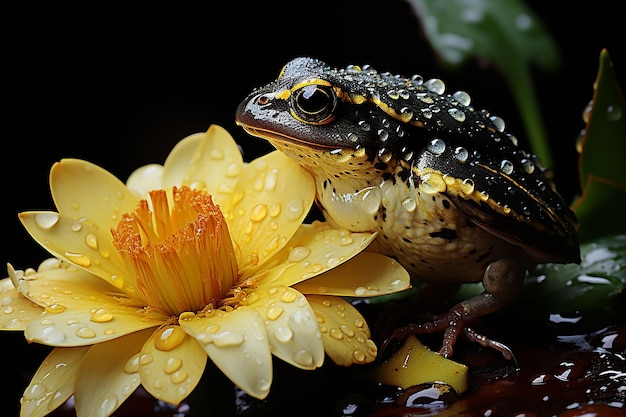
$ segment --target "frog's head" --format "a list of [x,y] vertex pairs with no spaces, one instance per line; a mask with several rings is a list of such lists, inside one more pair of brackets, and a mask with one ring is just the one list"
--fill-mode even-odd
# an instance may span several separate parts
[[249,134],[266,139],[277,148],[306,165],[328,164],[333,161],[344,161],[348,157],[352,164],[380,164],[380,155],[401,154],[400,138],[405,134],[402,121],[390,116],[379,108],[379,103],[371,96],[372,88],[365,82],[368,76],[378,75],[375,71],[352,66],[341,70],[333,69],[321,61],[310,58],[296,58],[283,67],[278,78],[270,84],[254,90],[239,106],[236,115],[237,124],[243,127]]

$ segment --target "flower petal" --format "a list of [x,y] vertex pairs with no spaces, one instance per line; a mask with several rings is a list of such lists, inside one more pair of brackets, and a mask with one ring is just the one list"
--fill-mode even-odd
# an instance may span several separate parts
[[21,285],[26,296],[44,307],[46,311],[28,324],[25,331],[25,336],[28,340],[50,345],[70,347],[97,343],[116,338],[140,330],[161,325],[168,317],[154,310],[146,310],[137,306],[122,304],[125,300],[113,294],[113,288],[98,278],[78,268],[50,268],[33,275],[27,275]]
[[100,230],[107,231],[116,226],[120,219],[122,214],[134,211],[139,201],[138,197],[131,191],[118,179],[112,174],[100,167],[87,161],[75,159],[64,159],[54,164],[50,172],[50,188],[56,206],[59,212],[72,219],[81,219],[85,217]]
[[376,236],[371,233],[353,233],[343,229],[334,229],[326,223],[316,222],[312,224],[303,224],[289,242],[263,269],[258,277],[254,276],[259,286],[268,285],[272,286],[277,285],[291,286],[321,274],[336,267],[350,259],[365,249]]
[[114,246],[110,230],[103,230],[96,225],[85,219],[74,219],[58,213],[41,211],[39,212],[24,212],[19,214],[19,218],[31,236],[53,255],[80,267],[99,277],[130,296],[135,298],[139,298],[134,273],[128,271],[121,257]]
[[29,385],[24,392],[22,402],[21,416],[38,417],[47,415],[60,406],[74,393],[76,375],[84,357],[90,346],[70,348],[56,348],[48,355],[34,375]]
[[314,369],[321,366],[324,360],[324,347],[321,340],[321,336],[314,312],[304,296],[290,287],[279,286],[270,288],[266,287],[248,296],[253,299],[260,298],[252,305],[265,320],[265,325],[269,342],[272,347],[273,355],[297,367],[304,369]]
[[167,188],[174,186],[188,185],[192,188],[201,189],[205,188],[213,197],[216,203],[221,204],[232,193],[243,165],[243,159],[239,148],[229,133],[223,128],[217,125],[211,125],[206,133],[199,133],[188,136],[177,144],[169,155],[164,165],[163,185]]
[[301,282],[293,287],[304,294],[318,294],[357,297],[367,297],[390,294],[410,288],[410,275],[396,260],[380,254],[365,251],[360,253],[349,261],[344,263],[339,266],[311,279]]
[[163,178],[164,166],[157,164],[149,164],[135,170],[129,177],[126,182],[126,186],[140,198],[144,199],[148,198],[148,193],[153,190],[158,189],[163,189]]
[[[39,316],[43,312],[43,308],[27,298],[20,294],[14,286],[10,278],[0,279],[0,307],[4,313],[0,317],[0,330],[11,330],[22,331],[26,329],[28,323]],[[10,270],[13,268],[9,265]]]
[[134,391],[140,385],[139,368],[139,353],[143,345],[153,332],[152,330],[144,330],[110,341],[93,345],[84,357],[76,376],[76,383],[74,391],[75,407],[78,416],[110,416]]
[[[196,340],[188,335],[177,326],[172,325],[156,331],[145,344],[141,352],[140,371],[142,385],[154,397],[172,404],[177,405],[194,390],[203,374],[208,358],[206,353]],[[171,337],[177,339],[173,347],[167,346],[165,351],[160,344],[168,344],[160,337],[166,333]],[[172,336],[170,330],[177,334]]]
[[317,317],[322,335],[323,342],[326,353],[337,365],[346,366],[369,363],[375,360],[377,353],[377,348],[375,344],[370,338],[370,332],[367,324],[360,313],[350,304],[339,297],[316,295],[308,295],[307,298]]
[[231,235],[241,250],[240,263],[240,274],[245,277],[252,271],[256,269],[276,253],[289,241],[305,218],[314,200],[315,188],[312,177],[295,162],[277,150],[245,165],[230,205],[221,206],[228,222]]
[[263,320],[254,308],[243,306],[231,312],[227,313],[216,311],[214,315],[207,317],[201,317],[188,313],[185,317],[181,316],[179,324],[186,332],[197,340],[218,368],[239,387],[251,396],[260,399],[265,398],[269,392],[272,381],[272,356]]

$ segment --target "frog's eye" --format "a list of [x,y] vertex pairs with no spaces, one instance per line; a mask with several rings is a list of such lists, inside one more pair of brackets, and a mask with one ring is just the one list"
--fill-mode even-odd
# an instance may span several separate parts
[[311,84],[297,89],[291,94],[291,111],[293,116],[297,119],[303,122],[313,124],[324,124],[329,122],[333,119],[333,115],[337,102],[337,98],[331,86]]

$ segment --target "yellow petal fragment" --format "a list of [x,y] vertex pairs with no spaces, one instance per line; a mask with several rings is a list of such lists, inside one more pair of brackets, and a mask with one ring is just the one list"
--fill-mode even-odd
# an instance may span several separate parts
[[350,259],[365,249],[374,238],[376,234],[366,233],[353,233],[343,229],[334,229],[325,223],[317,222],[311,225],[307,224],[302,224],[298,231],[281,252],[276,255],[264,269],[262,278],[258,278],[259,286],[268,285],[280,285],[291,286],[337,267]]
[[377,348],[375,344],[370,338],[370,330],[362,315],[350,304],[343,299],[338,297],[317,295],[306,295],[309,302],[315,313],[322,336],[324,347],[327,354],[338,366],[349,366],[353,364],[364,364],[373,362],[377,354]]
[[138,197],[142,199],[147,199],[150,191],[164,188],[163,183],[163,178],[164,166],[157,164],[149,164],[135,170],[129,177],[126,182],[126,186]]
[[188,168],[194,159],[194,155],[199,145],[206,138],[206,132],[202,132],[189,135],[177,143],[169,154],[163,166],[162,187],[160,188],[167,189],[176,186],[181,186],[185,182]]
[[21,401],[22,405],[20,416],[39,417],[47,415],[60,406],[74,393],[76,375],[83,358],[88,351],[90,347],[78,347],[74,348],[56,348],[46,357],[33,377],[29,385],[25,390]]
[[39,316],[43,312],[43,308],[27,298],[20,294],[14,286],[10,278],[0,279],[0,330],[11,330],[22,331],[26,329],[28,323]]
[[259,297],[252,305],[264,320],[269,342],[272,347],[273,355],[297,367],[304,369],[314,369],[323,365],[324,355],[324,348],[314,312],[305,297],[300,293],[292,288],[283,286],[279,286],[260,289],[247,298],[255,300]]
[[77,159],[64,159],[54,164],[50,172],[50,188],[58,212],[69,218],[78,219],[85,218],[99,229],[103,231],[107,231],[116,226],[120,220],[123,213],[133,212],[140,199],[131,191],[116,177],[104,169],[89,162]]
[[111,341],[94,345],[89,350],[84,358],[76,376],[75,397],[75,407],[78,416],[91,416],[106,417],[112,415],[115,411],[135,390],[140,385],[139,364],[139,353],[145,342],[153,332],[151,329],[133,333],[124,337]]
[[19,217],[25,227],[32,237],[54,256],[65,260],[97,276],[133,298],[139,298],[134,273],[128,271],[121,257],[113,245],[113,238],[109,229],[103,229],[86,219],[74,219],[58,213],[41,211],[20,213]]
[[414,335],[410,335],[399,350],[393,354],[391,358],[372,370],[371,377],[379,382],[400,387],[404,389],[420,384],[434,382],[443,382],[453,387],[459,395],[467,390],[468,378],[468,367],[444,357],[435,352],[431,351],[420,342]]
[[[119,297],[111,294],[112,287],[96,277],[78,269],[72,274],[64,274],[61,279],[47,278],[53,271],[46,273],[38,273],[36,279],[27,280],[29,287],[27,295],[30,299],[45,307],[45,312],[29,323],[25,331],[27,340],[49,345],[70,347],[97,343],[112,339],[147,328],[158,326],[169,318],[155,310],[144,309],[140,306],[124,305]],[[109,291],[102,291],[104,285]]]
[[[198,383],[204,371],[208,358],[206,353],[196,340],[188,335],[177,326],[172,325],[156,331],[145,344],[140,355],[137,359],[140,365],[140,372],[142,385],[150,394],[156,398],[172,404],[177,405],[192,392]],[[175,341],[169,344],[167,338],[171,338]],[[179,339],[177,332],[182,334]]]
[[322,294],[353,297],[367,297],[390,294],[410,288],[410,277],[408,273],[398,262],[391,258],[377,253],[361,252],[352,259],[326,272],[311,279],[301,282],[293,287],[305,294]]
[[312,177],[294,161],[277,150],[245,165],[232,197],[230,204],[223,205],[222,209],[228,222],[231,235],[241,250],[241,254],[239,258],[240,274],[245,277],[258,268],[281,249],[292,237],[307,215],[314,200],[315,188]]
[[272,358],[268,339],[263,321],[265,320],[254,308],[243,306],[231,312],[214,311],[212,315],[205,317],[197,316],[192,313],[182,314],[178,322],[184,330],[198,341],[218,368],[232,381],[248,394],[259,399],[263,399],[268,395],[272,381]]

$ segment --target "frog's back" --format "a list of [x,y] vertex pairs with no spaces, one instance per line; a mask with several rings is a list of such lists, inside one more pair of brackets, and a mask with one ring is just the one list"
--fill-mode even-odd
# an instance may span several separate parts
[[286,65],[276,81],[252,93],[238,110],[238,122],[250,133],[267,138],[275,145],[296,153],[299,161],[314,167],[319,175],[327,175],[330,181],[352,184],[356,187],[375,185],[378,180],[402,182],[404,186],[426,191],[450,201],[469,221],[495,236],[524,249],[538,262],[578,262],[580,258],[576,218],[556,189],[550,171],[542,167],[535,156],[519,147],[516,138],[505,131],[503,120],[484,110],[475,110],[466,92],[446,93],[444,83],[439,79],[424,80],[419,76],[406,78],[376,71],[368,67],[349,66],[343,69],[335,69],[314,58],[297,58]]

